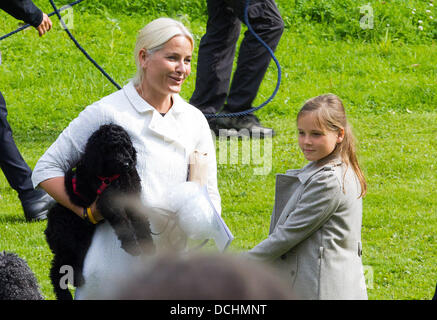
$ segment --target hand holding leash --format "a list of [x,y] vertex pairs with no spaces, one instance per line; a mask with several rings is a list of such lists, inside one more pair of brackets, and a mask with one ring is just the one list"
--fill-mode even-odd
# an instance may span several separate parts
[[52,28],[52,22],[46,13],[43,13],[43,19],[39,26],[37,27],[36,28],[39,34],[39,36],[42,36]]

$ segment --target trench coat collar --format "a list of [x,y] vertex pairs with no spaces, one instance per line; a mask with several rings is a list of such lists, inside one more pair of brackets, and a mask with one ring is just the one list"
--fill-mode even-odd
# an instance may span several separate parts
[[[156,109],[144,100],[138,93],[134,86],[132,80],[122,88],[127,98],[137,112],[142,113],[149,111],[152,112],[156,110]],[[183,99],[177,94],[173,94],[173,105],[167,113],[178,114],[182,112],[181,100]]]
[[321,163],[318,161],[309,162],[307,165],[300,169],[292,169],[286,171],[285,175],[295,177],[299,179],[302,184],[305,184],[313,175],[322,170],[333,170],[334,167],[342,164],[342,159],[338,156],[328,159]]

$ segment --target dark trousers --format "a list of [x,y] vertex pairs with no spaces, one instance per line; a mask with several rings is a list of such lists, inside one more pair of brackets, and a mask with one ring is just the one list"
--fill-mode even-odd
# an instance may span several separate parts
[[434,297],[431,299],[433,300],[437,300],[437,285],[436,283]]
[[[235,112],[247,110],[251,107],[271,59],[270,54],[252,34],[247,30],[241,43],[236,68],[230,89],[229,87],[236,48],[242,22],[244,21],[244,7],[247,0],[207,0],[208,18],[206,33],[200,41],[197,67],[196,88],[189,102],[205,113],[216,113],[227,102],[224,111]],[[272,50],[276,49],[284,28],[283,22],[274,0],[251,0],[248,10],[249,22],[254,30]]]
[[11,187],[17,191],[20,198],[22,200],[31,195],[34,190],[31,180],[32,171],[22,157],[14,141],[11,128],[7,120],[7,114],[6,103],[0,91],[0,167]]

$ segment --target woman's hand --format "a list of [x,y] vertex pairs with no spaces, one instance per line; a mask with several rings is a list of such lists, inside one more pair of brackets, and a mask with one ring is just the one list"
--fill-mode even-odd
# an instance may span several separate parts
[[[59,203],[72,211],[82,218],[84,217],[84,208],[76,205],[71,202],[67,194],[65,188],[64,183],[65,177],[54,177],[56,178],[51,178],[44,181],[38,185],[42,188],[50,195]],[[103,220],[102,216],[98,210],[96,204],[95,200],[90,207],[92,214],[94,218],[97,222]]]
[[90,207],[92,214],[95,220],[98,222],[104,219],[103,218],[103,217],[98,210],[96,204],[97,200],[93,202]]
[[51,178],[41,182],[39,186],[43,189],[54,199],[59,203],[65,207],[76,213],[79,217],[83,217],[83,208],[76,205],[71,202],[66,192],[64,183],[65,179],[62,175],[62,177],[57,177]]

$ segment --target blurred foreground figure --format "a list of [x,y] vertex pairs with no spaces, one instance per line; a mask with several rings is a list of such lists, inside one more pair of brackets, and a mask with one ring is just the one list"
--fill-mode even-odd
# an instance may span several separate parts
[[161,300],[261,300],[278,299],[285,300],[294,298],[289,289],[274,273],[268,270],[269,267],[234,256],[223,254],[211,254],[184,255],[168,254],[158,257],[147,269],[140,272],[133,273],[132,279],[110,298],[136,300],[134,299]]

